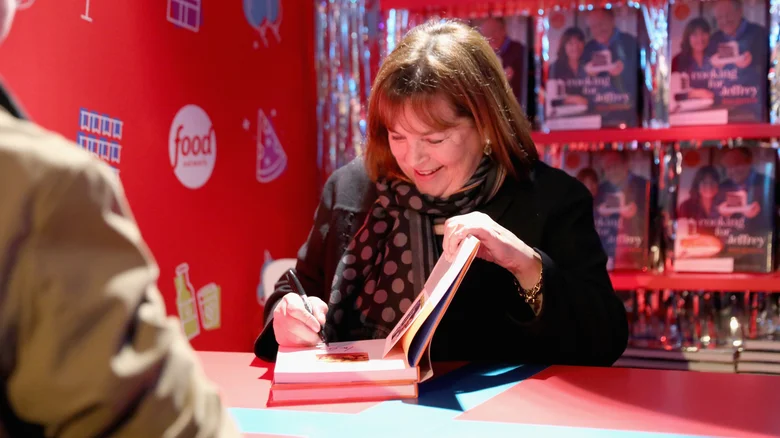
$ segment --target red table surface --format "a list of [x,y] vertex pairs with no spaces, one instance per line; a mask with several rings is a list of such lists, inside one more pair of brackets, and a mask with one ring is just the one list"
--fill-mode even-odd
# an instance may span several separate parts
[[692,434],[712,436],[736,436],[743,437],[780,436],[780,416],[776,413],[780,405],[780,376],[710,373],[687,371],[553,366],[502,393],[483,404],[459,416],[457,419],[558,425],[563,426],[626,430],[641,425],[643,430],[664,433]]
[[[780,377],[776,376],[640,369],[552,366],[522,381],[484,403],[459,415],[456,419],[510,423],[541,424],[560,426],[719,436],[759,437],[780,436],[780,416],[776,413],[780,404]],[[256,358],[250,353],[199,352],[207,376],[219,386],[229,408],[265,409],[274,366]],[[359,413],[377,403],[353,403],[272,408],[312,412]],[[463,364],[447,364],[442,371],[457,367]],[[256,438],[273,435],[247,435]]]

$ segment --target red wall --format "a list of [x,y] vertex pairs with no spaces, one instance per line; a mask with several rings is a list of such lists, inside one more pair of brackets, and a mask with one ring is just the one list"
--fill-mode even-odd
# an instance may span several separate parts
[[[230,1],[202,0],[118,1],[90,0],[87,22],[84,17],[88,0],[25,0],[29,7],[18,12],[10,37],[0,49],[0,73],[34,121],[73,140],[90,147],[89,135],[94,135],[98,155],[101,141],[121,145],[119,160],[105,159],[117,168],[139,226],[160,267],[159,285],[171,314],[178,314],[174,278],[177,266],[187,262],[193,292],[212,282],[219,286],[220,300],[205,313],[198,309],[198,334],[190,339],[195,349],[249,350],[262,322],[256,291],[266,250],[274,258],[293,257],[309,230],[317,198],[315,87],[313,64],[313,7],[300,7],[301,1],[261,0]],[[184,122],[179,136],[204,137],[214,128],[206,153],[176,156],[183,182],[177,178],[168,142],[178,110],[191,103],[202,108],[212,123],[191,118]],[[168,5],[183,2],[201,6],[201,21],[190,20],[194,30],[179,27],[168,19]],[[261,165],[263,177],[258,179],[258,110],[262,110],[272,129],[263,131],[259,138],[269,160]],[[91,126],[81,126],[93,113],[107,116],[94,134]],[[257,27],[250,26],[243,3],[255,8],[252,12]],[[284,153],[275,150],[274,132]],[[280,164],[284,170],[277,176],[273,169]],[[122,133],[112,132],[121,120]],[[278,26],[279,40],[274,36],[273,27]],[[204,306],[213,306],[215,301],[205,300]]]

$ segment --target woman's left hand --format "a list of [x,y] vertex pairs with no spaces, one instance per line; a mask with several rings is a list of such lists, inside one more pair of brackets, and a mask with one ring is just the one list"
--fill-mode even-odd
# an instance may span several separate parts
[[528,289],[532,288],[538,280],[541,270],[541,260],[534,250],[512,233],[497,223],[485,213],[473,212],[450,218],[445,222],[443,245],[444,256],[448,261],[452,261],[459,248],[461,243],[468,235],[472,235],[480,241],[480,246],[477,256],[481,258],[494,263],[510,271],[518,280],[523,288]]
[[749,67],[752,61],[752,57],[751,52],[744,52],[740,59],[736,61],[735,65],[739,68],[745,68]]

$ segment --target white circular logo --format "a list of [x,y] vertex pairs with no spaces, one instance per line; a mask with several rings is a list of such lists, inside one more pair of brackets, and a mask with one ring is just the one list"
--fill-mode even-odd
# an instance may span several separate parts
[[216,136],[210,118],[204,110],[196,105],[190,104],[181,108],[176,115],[171,126],[169,136],[169,154],[170,162],[176,176],[183,185],[191,189],[196,189],[201,187],[209,180],[214,168],[216,157]]

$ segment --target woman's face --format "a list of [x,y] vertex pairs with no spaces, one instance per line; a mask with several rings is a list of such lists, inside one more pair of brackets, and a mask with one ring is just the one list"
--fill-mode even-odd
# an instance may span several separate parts
[[719,189],[719,185],[717,180],[710,175],[707,175],[702,179],[698,189],[700,197],[704,199],[713,199],[717,194]]
[[690,34],[689,42],[691,47],[694,52],[704,52],[709,44],[710,34],[701,29],[696,29]]
[[421,193],[440,198],[447,197],[462,188],[475,172],[482,157],[484,145],[472,120],[465,118],[458,118],[454,110],[444,98],[438,97],[430,111],[437,111],[441,117],[447,120],[457,120],[457,126],[444,130],[438,130],[428,126],[419,119],[411,108],[407,106],[397,120],[394,126],[388,126],[388,140],[391,151],[401,170],[415,185]]
[[582,55],[584,48],[584,43],[576,37],[572,37],[565,43],[565,50],[567,57],[571,60],[579,60]]

